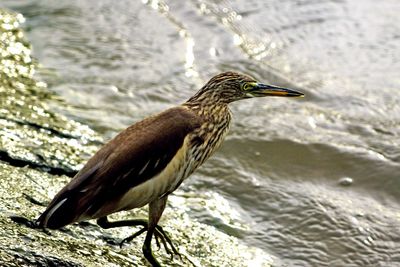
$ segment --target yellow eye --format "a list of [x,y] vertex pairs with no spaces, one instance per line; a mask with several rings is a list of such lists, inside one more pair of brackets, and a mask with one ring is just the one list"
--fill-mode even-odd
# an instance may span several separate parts
[[245,91],[247,91],[251,89],[256,86],[256,83],[245,83],[242,85],[242,89]]

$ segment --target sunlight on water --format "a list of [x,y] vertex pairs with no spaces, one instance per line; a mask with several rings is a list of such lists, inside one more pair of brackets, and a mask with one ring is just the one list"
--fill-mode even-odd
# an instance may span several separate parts
[[220,19],[223,25],[233,32],[233,43],[240,48],[251,57],[257,60],[261,60],[275,53],[278,48],[278,44],[263,34],[258,35],[253,33],[254,27],[252,25],[242,21],[243,17],[234,10],[229,2],[224,1],[218,5],[208,1],[200,1],[199,10],[204,14],[209,15],[213,15]]
[[186,28],[183,23],[179,21],[174,17],[170,14],[168,5],[166,2],[157,0],[144,0],[143,3],[150,6],[154,9],[158,11],[166,17],[171,23],[177,27],[179,34],[179,36],[183,38],[185,43],[185,61],[184,65],[186,77],[199,77],[198,73],[195,69],[195,63],[194,65],[195,60],[194,51],[195,42],[190,33]]
[[[194,219],[204,222],[217,232],[231,235],[241,242],[261,248],[264,254],[275,255],[284,262],[275,266],[318,266],[329,265],[392,266],[399,257],[399,225],[399,149],[400,141],[398,93],[399,43],[397,38],[399,30],[398,1],[390,0],[377,4],[373,0],[357,1],[221,1],[205,0],[181,1],[123,1],[98,0],[95,5],[90,1],[70,1],[54,4],[50,1],[29,0],[25,2],[5,0],[6,5],[13,6],[26,16],[28,33],[38,60],[45,70],[38,71],[49,83],[48,89],[69,105],[64,111],[59,101],[52,104],[53,109],[99,130],[107,138],[135,121],[183,101],[213,75],[223,71],[234,70],[250,74],[261,81],[297,89],[306,93],[305,99],[268,98],[238,102],[232,105],[233,123],[229,134],[219,153],[209,160],[206,165],[183,184],[181,188],[194,193],[178,204]],[[39,142],[55,124],[44,108],[27,98],[17,97],[11,92],[27,91],[26,83],[16,82],[11,90],[0,88],[1,93],[10,93],[1,106],[0,113],[3,117],[11,115],[14,121],[0,118],[4,133],[10,153],[36,159],[23,145],[33,147],[50,163],[63,165],[69,157],[52,150],[53,143],[44,154]],[[24,42],[9,47],[0,57],[7,73],[1,79],[22,73],[28,77],[34,73],[29,68],[30,63],[18,67],[10,61],[12,56],[31,63],[30,54],[22,55]],[[32,130],[16,134],[14,130],[27,118],[48,128],[35,136]],[[200,245],[188,242],[195,255],[207,258],[211,252]],[[82,136],[80,131],[56,126],[65,135]],[[79,150],[79,143],[67,142],[72,154],[89,153]],[[81,166],[77,160],[70,160],[67,165]],[[15,27],[15,22],[7,22],[5,28]],[[27,113],[19,113],[21,108],[26,108]],[[202,232],[194,233],[200,240]],[[1,40],[10,35],[2,33]]]

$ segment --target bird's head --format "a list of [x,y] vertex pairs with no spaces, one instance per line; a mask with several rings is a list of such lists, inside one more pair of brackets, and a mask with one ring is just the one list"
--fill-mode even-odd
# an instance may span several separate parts
[[227,103],[248,98],[270,96],[293,97],[301,97],[305,94],[294,90],[271,85],[264,84],[257,81],[249,76],[233,72],[225,72],[217,75],[210,79],[208,83],[202,87],[199,91],[193,98],[194,99],[202,101],[211,101]]

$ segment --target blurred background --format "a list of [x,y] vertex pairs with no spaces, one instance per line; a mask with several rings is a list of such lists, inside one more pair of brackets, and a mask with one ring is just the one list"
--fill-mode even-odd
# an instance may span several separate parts
[[[265,98],[231,104],[234,118],[230,133],[219,152],[185,182],[177,193],[193,199],[203,199],[205,204],[195,201],[186,209],[191,218],[210,225],[274,256],[285,266],[400,266],[400,75],[400,2],[396,0],[325,1],[303,0],[235,1],[213,0],[169,1],[98,0],[94,1],[2,0],[0,5],[22,14],[26,20],[23,27],[33,47],[33,55],[41,65],[37,76],[47,84],[48,89],[60,97],[67,105],[52,105],[51,109],[92,128],[107,140],[126,127],[144,117],[185,101],[216,73],[229,70],[246,73],[263,82],[298,89],[307,95],[301,99]],[[210,197],[219,200],[217,205],[206,203]]]

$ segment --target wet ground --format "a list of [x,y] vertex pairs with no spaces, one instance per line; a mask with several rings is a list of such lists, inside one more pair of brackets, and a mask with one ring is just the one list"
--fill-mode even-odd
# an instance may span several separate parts
[[[34,81],[46,82],[29,87],[28,93],[14,89],[18,97],[4,95],[1,112],[5,131],[1,132],[3,157],[27,161],[32,168],[41,170],[46,166],[55,173],[65,170],[72,174],[97,146],[130,124],[148,115],[184,101],[215,73],[230,70],[245,72],[264,82],[287,86],[303,91],[307,94],[305,99],[254,99],[233,104],[234,121],[230,134],[219,153],[190,178],[177,193],[177,198],[185,199],[185,214],[192,220],[234,237],[246,246],[260,248],[265,255],[272,255],[275,266],[400,266],[400,110],[399,106],[400,38],[399,2],[395,0],[388,0],[378,3],[371,0],[360,1],[166,1],[70,1],[61,3],[52,1],[6,1],[3,6],[21,13],[26,20],[23,26],[39,65]],[[3,108],[10,104],[26,110],[26,101],[44,109],[31,113],[42,119],[28,118],[22,119],[16,108]],[[62,146],[54,152],[53,141],[44,146],[27,142],[36,139],[61,141]],[[27,101],[18,100],[22,92]],[[18,132],[18,139],[9,133]],[[20,85],[5,85],[14,88]]]

